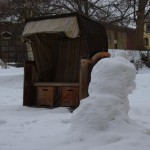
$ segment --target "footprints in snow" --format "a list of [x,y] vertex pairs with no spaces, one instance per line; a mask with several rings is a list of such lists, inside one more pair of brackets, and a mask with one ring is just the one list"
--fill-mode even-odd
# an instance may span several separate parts
[[1,125],[8,123],[4,120],[0,120],[0,125]]
[[20,124],[23,128],[24,125],[30,125],[38,122],[38,120],[34,120],[30,121],[26,121]]

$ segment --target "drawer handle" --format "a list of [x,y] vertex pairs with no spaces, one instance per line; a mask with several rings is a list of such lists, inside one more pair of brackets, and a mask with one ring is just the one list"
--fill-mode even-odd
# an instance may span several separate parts
[[48,91],[48,89],[43,89],[43,91]]
[[69,89],[71,90],[66,90],[69,91],[70,91],[70,92],[74,90]]

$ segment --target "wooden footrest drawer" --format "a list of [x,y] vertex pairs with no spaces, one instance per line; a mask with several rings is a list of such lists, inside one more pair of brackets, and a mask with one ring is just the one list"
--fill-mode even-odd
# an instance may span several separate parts
[[39,87],[35,88],[37,89],[37,106],[53,106],[54,98],[54,89],[55,91],[54,87]]
[[61,106],[68,107],[77,107],[79,104],[79,93],[78,95],[79,91],[79,88],[77,87],[61,87]]

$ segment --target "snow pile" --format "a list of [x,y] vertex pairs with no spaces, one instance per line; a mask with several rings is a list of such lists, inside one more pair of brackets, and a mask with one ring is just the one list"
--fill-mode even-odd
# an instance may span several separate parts
[[138,74],[145,74],[150,73],[150,68],[149,68],[145,66],[142,67],[142,68],[138,70]]
[[114,124],[116,121],[116,126],[117,126],[122,123],[129,123],[129,119],[128,114],[129,110],[129,106],[128,95],[133,92],[131,91],[135,88],[135,84],[134,80],[136,75],[136,70],[133,64],[131,63],[127,60],[128,56],[126,52],[118,52],[114,58],[107,58],[103,59],[97,63],[94,67],[92,71],[91,77],[91,81],[89,87],[89,95],[86,99],[82,100],[80,106],[75,110],[73,114],[71,123],[71,127],[73,131],[78,131],[79,129],[79,132],[84,131],[83,133],[90,130],[106,130],[107,128],[111,128],[111,124]]

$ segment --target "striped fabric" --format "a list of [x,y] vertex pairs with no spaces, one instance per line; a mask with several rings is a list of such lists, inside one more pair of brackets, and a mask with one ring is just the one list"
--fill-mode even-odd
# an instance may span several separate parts
[[77,20],[76,16],[74,16],[72,17],[56,18],[43,20],[27,22],[27,23],[24,29],[22,36],[23,38],[37,33],[57,33],[61,32],[65,33],[66,36],[70,38],[77,38],[79,35],[79,29]]
[[54,82],[79,82],[79,74],[80,52],[79,45],[81,48],[81,41],[78,39],[61,39],[59,42],[59,48],[58,57],[57,66],[56,66]]
[[82,38],[71,39],[69,38],[51,38],[51,34],[39,34],[30,36],[32,43],[32,48],[35,60],[39,78],[40,78],[40,81],[45,82],[64,82],[75,83],[79,82],[79,78],[80,62],[81,54],[85,54],[85,49]]

